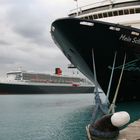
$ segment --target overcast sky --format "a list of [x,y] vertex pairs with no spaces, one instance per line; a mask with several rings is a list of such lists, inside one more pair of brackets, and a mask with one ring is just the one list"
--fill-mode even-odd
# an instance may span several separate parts
[[[17,70],[20,66],[24,70],[37,72],[54,73],[55,67],[61,67],[62,69],[66,68],[69,62],[65,56],[61,52],[54,43],[51,37],[50,32],[51,23],[58,18],[66,17],[70,10],[76,8],[76,2],[73,0],[0,0],[0,77],[4,75],[8,72],[12,70]],[[79,0],[79,4],[83,0]],[[96,0],[89,0],[94,1]]]

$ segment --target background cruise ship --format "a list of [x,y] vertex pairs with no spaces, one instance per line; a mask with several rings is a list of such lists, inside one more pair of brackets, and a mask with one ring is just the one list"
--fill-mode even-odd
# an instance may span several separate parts
[[12,71],[7,73],[7,78],[5,82],[0,82],[0,94],[42,94],[54,94],[73,93],[91,93],[94,91],[94,87],[92,83],[88,80],[84,78],[80,78],[79,76],[72,76],[62,75],[62,71],[60,68],[56,68],[55,70],[55,74],[49,74],[39,73],[29,72],[21,70],[17,71]]

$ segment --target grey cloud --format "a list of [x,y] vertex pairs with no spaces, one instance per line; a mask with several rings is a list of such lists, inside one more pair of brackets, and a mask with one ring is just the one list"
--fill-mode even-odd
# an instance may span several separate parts
[[4,64],[12,64],[16,61],[15,60],[9,59],[6,58],[8,57],[4,57],[0,56],[0,62],[1,66]]
[[0,46],[3,45],[9,45],[11,44],[3,40],[0,40]]
[[64,65],[64,61],[65,57],[62,54],[58,48],[53,47],[47,48],[47,47],[43,49],[40,47],[36,45],[37,46],[21,46],[21,49],[19,46],[19,48],[11,46],[3,47],[1,48],[0,57],[0,66],[3,67],[4,67],[5,63],[8,67],[15,67],[22,66],[26,68],[26,70],[36,70],[41,71],[51,69],[55,69],[53,68],[60,65]]
[[31,3],[37,0],[0,0],[0,4],[3,5],[10,5],[21,4],[22,5],[26,3]]
[[[69,62],[56,46],[53,41],[50,34],[50,30],[51,24],[54,20],[67,14],[68,9],[65,0],[55,0],[55,2],[50,0],[0,0],[0,21],[1,19],[0,28],[0,64],[1,70],[0,68],[0,73],[11,70],[16,69],[21,66],[26,70],[32,71],[45,72],[49,71],[52,73],[55,67],[60,67],[64,70]],[[44,6],[43,3],[40,2],[44,2]]]
[[31,3],[24,3],[24,5],[18,4],[12,5],[10,11],[9,9],[9,14],[8,19],[12,25],[13,30],[17,33],[25,38],[29,39],[39,44],[46,44],[47,40],[46,39],[49,33],[48,24],[47,18],[46,11],[43,10],[45,9],[41,9],[41,7],[36,4],[38,3],[29,4]]

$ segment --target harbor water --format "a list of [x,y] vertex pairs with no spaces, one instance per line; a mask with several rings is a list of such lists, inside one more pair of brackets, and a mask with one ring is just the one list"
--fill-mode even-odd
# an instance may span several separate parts
[[[91,122],[92,118],[91,118],[94,105],[94,94],[43,94],[41,95],[0,95],[0,140],[53,140],[51,139],[58,140],[87,140],[86,129],[85,131],[85,126]],[[140,103],[138,102],[133,103],[121,103],[117,105],[117,111],[121,110],[128,111],[131,118],[131,122],[138,119],[140,115],[139,109],[140,107]],[[103,96],[102,98],[106,99]]]
[[93,104],[93,94],[72,94],[64,95],[66,94],[49,95],[0,95],[0,140],[53,140],[51,139],[58,140],[86,140],[87,138],[86,134],[85,127],[90,121],[92,112]]

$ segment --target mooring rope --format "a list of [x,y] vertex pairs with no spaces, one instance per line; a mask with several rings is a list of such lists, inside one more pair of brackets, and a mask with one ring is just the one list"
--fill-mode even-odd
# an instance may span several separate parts
[[112,84],[112,80],[114,72],[115,62],[116,64],[116,58],[117,52],[115,52],[113,63],[111,74],[108,87],[107,94],[107,100],[109,98],[111,85]]
[[119,89],[122,78],[123,73],[125,65],[126,57],[126,52],[125,54],[123,64],[121,72],[118,83],[115,93],[112,103],[110,106],[108,113],[114,113],[115,111],[115,105],[118,94]]
[[95,91],[95,106],[92,116],[92,121],[93,123],[96,119],[98,114],[99,115],[100,114],[102,116],[106,114],[107,114],[108,108],[107,106],[109,105],[102,104],[101,98],[100,97],[98,87],[99,89],[99,85],[97,80],[96,69],[95,61],[94,56],[94,51],[92,48],[92,53],[93,65],[94,77]]

